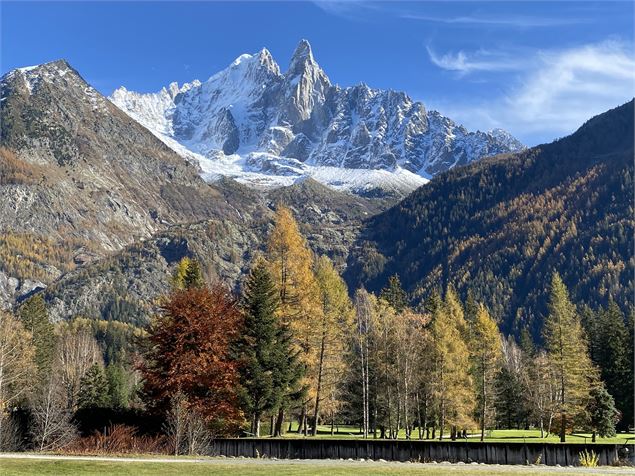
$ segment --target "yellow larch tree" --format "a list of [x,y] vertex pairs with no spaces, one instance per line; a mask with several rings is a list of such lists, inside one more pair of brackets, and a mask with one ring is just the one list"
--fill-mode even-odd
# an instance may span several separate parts
[[[300,231],[296,221],[288,208],[279,205],[276,213],[274,227],[268,239],[267,260],[269,268],[280,295],[280,304],[277,312],[282,323],[289,326],[294,336],[294,342],[300,352],[300,357],[306,368],[305,383],[308,390],[306,398],[303,403],[301,422],[306,430],[307,404],[315,399],[315,387],[311,385],[314,380],[318,350],[316,343],[319,330],[315,319],[322,311],[319,301],[320,291],[314,272],[314,260],[313,255]],[[278,414],[275,433],[279,434],[284,418],[284,409],[280,408]]]
[[494,381],[496,373],[500,367],[499,363],[501,356],[501,338],[498,326],[483,304],[479,304],[473,324],[473,341],[471,347],[472,352],[474,376],[478,393],[477,403],[481,435],[481,441],[484,441],[485,428],[492,415],[494,396]]
[[319,288],[320,313],[317,314],[317,359],[314,379],[315,397],[313,411],[313,424],[312,433],[314,437],[317,433],[317,425],[323,400],[331,414],[335,411],[337,404],[337,391],[345,372],[346,337],[351,334],[353,323],[353,308],[348,293],[347,286],[328,257],[322,256],[317,260],[315,272]]
[[451,426],[451,437],[455,439],[458,428],[469,428],[473,423],[471,416],[473,412],[474,390],[472,379],[469,373],[469,352],[466,340],[467,330],[467,324],[464,317],[462,306],[454,290],[451,286],[446,293],[446,298],[444,303],[436,309],[433,315],[432,332],[434,343],[434,392],[437,403],[439,418],[440,439],[442,439],[445,426]]

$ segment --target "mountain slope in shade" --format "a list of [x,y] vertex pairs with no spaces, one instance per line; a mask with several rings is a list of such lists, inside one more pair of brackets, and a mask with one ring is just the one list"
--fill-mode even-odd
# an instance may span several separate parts
[[442,174],[391,209],[368,220],[350,257],[347,278],[351,285],[379,289],[391,274],[398,273],[415,303],[420,303],[434,290],[453,284],[464,298],[469,290],[488,305],[500,320],[504,331],[515,333],[527,325],[538,338],[546,308],[548,288],[552,272],[560,272],[575,301],[595,306],[605,305],[610,295],[626,310],[631,306],[634,289],[633,157],[634,110],[632,101],[590,120],[571,136],[512,155],[489,158]]
[[[363,84],[346,88],[333,85],[315,60],[309,43],[303,39],[294,52],[288,69],[283,73],[266,48],[253,55],[241,55],[227,68],[204,82],[196,81],[179,86],[175,83],[157,93],[141,94],[121,88],[112,93],[111,101],[153,132],[177,152],[200,165],[203,177],[211,180],[219,175],[232,176],[243,182],[265,185],[288,185],[299,177],[310,176],[325,184],[360,193],[370,193],[386,184],[393,189],[412,190],[434,175],[457,165],[465,164],[485,156],[523,149],[522,145],[506,131],[470,132],[435,111],[427,111],[422,103],[413,101],[404,93],[370,88]],[[353,169],[341,175],[340,169]]]

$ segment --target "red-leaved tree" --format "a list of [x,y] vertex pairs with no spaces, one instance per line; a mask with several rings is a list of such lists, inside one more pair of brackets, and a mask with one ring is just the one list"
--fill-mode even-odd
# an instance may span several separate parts
[[145,392],[157,407],[166,409],[172,396],[180,392],[187,398],[188,405],[204,417],[218,435],[234,432],[242,420],[242,415],[239,409],[236,393],[238,385],[237,362],[231,358],[230,347],[240,331],[242,319],[234,298],[226,288],[218,284],[211,287],[193,288],[173,291],[161,307],[161,313],[153,321],[149,329],[148,344],[142,369],[145,381]]

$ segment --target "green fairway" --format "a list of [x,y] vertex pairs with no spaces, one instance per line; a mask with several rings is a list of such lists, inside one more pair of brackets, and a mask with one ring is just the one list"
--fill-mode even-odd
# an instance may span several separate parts
[[[544,443],[556,443],[560,441],[559,436],[551,434],[544,438],[540,438],[540,430],[491,430],[486,433],[485,441],[490,442],[511,442]],[[332,436],[330,426],[324,425],[318,425],[318,438],[360,438],[361,434],[359,428],[355,426],[340,425]],[[635,434],[631,433],[622,433],[610,438],[596,438],[596,443],[635,444]],[[574,435],[567,435],[566,440],[569,443],[584,443],[591,444],[591,433],[576,432]],[[292,429],[292,431],[285,434],[285,437],[294,438],[301,438],[305,436],[296,432],[297,428],[297,423]],[[480,434],[476,433],[472,433],[468,439],[470,441],[480,441]],[[399,439],[406,439],[405,430],[401,430],[399,434]],[[411,436],[412,439],[418,439],[418,433],[416,429]]]
[[[112,461],[43,460],[19,458],[0,459],[0,473],[4,476],[33,475],[112,475],[157,476],[185,474],[189,476],[210,475],[231,475],[254,476],[274,474],[279,475],[299,476],[326,475],[330,476],[365,475],[398,475],[445,476],[474,474],[499,476],[555,474],[565,476],[583,474],[579,470],[515,466],[511,467],[482,466],[472,467],[465,465],[450,466],[389,463],[336,462],[332,461],[276,462],[264,460],[244,460],[228,461],[210,460],[206,462],[147,462]],[[629,472],[611,468],[612,472],[619,474],[629,474]],[[599,468],[594,474],[603,474]]]

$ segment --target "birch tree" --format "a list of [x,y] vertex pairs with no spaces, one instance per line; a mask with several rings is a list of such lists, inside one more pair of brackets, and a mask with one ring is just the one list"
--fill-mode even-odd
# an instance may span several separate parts
[[23,326],[20,322],[7,312],[0,310],[0,450],[9,440],[8,436],[10,432],[9,424],[10,413],[13,406],[26,396],[31,388],[36,371],[35,360],[35,348],[32,343],[32,336]]
[[356,364],[359,370],[361,384],[362,398],[362,432],[363,438],[367,438],[369,433],[370,426],[369,413],[370,390],[369,385],[370,381],[369,374],[370,369],[369,365],[370,355],[370,341],[372,330],[371,324],[373,320],[374,306],[373,298],[365,289],[358,289],[355,294],[355,335],[354,344],[356,353],[358,360]]
[[92,330],[79,321],[60,324],[58,328],[59,335],[57,349],[56,348],[57,357],[55,365],[60,373],[59,384],[66,390],[66,403],[72,411],[77,409],[78,400],[81,384],[81,379],[94,364],[103,365],[103,358],[97,342],[93,335]]

